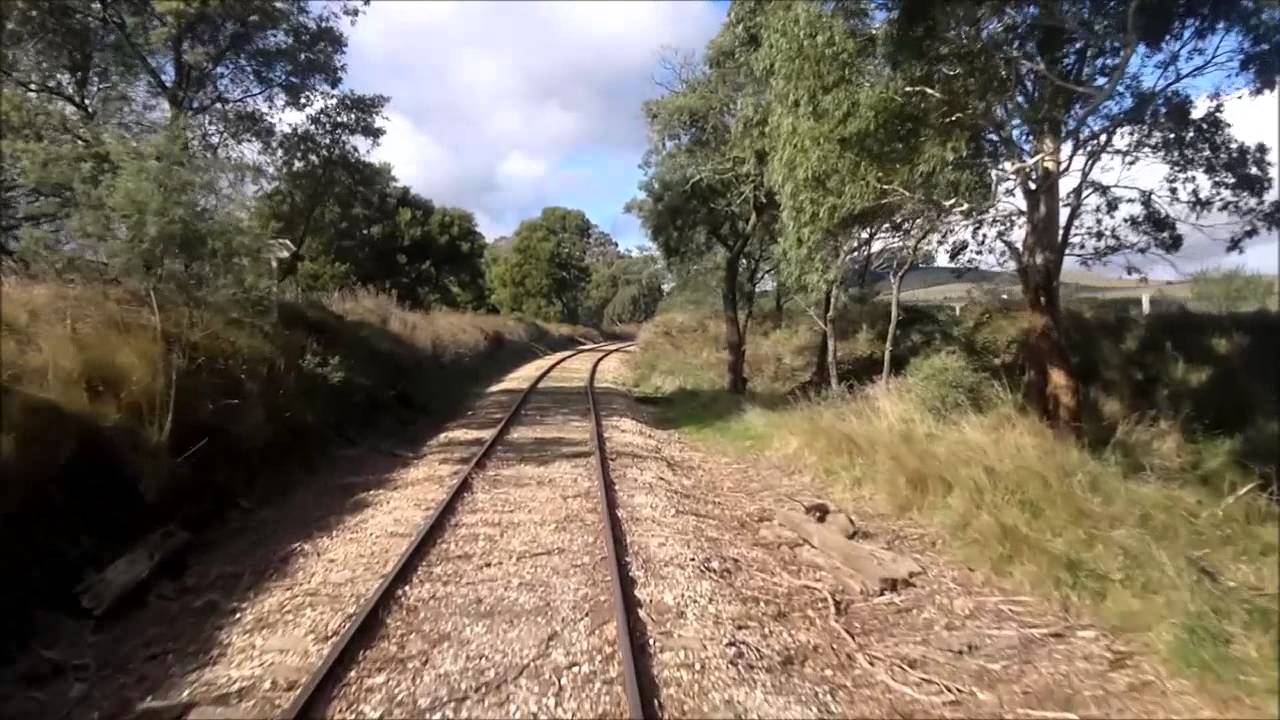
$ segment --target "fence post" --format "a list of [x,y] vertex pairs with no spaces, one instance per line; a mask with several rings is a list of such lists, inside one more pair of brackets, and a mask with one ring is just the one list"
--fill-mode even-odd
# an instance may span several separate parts
[[1151,292],[1143,292],[1141,296],[1142,313],[1145,317],[1150,314],[1150,306]]

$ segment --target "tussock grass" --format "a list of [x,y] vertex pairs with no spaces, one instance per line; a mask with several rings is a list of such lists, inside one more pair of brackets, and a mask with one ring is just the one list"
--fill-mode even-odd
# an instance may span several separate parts
[[713,346],[675,329],[698,327],[688,319],[661,318],[644,334],[633,369],[640,390],[669,392],[662,411],[667,422],[721,448],[767,456],[770,461],[825,480],[843,500],[918,520],[943,532],[954,552],[967,563],[1023,591],[1053,598],[1069,611],[1097,621],[1128,638],[1223,704],[1275,714],[1280,610],[1280,512],[1257,492],[1232,498],[1231,492],[1266,477],[1225,459],[1209,439],[1185,435],[1177,421],[1151,414],[1132,416],[1117,426],[1107,445],[1091,448],[1063,441],[1022,409],[1007,385],[975,367],[970,356],[953,349],[913,357],[905,373],[887,386],[864,385],[844,397],[782,403],[768,392],[738,400],[716,390],[718,366],[698,361]]

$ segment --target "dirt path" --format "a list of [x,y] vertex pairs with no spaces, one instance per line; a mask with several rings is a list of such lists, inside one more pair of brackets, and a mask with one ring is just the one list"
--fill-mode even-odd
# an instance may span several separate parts
[[[621,387],[626,359],[617,354],[602,366],[600,401],[636,596],[642,682],[655,689],[661,714],[670,717],[1016,716],[1043,717],[1210,715],[1107,634],[1062,615],[1035,599],[1009,596],[948,559],[928,530],[852,512],[870,542],[914,558],[926,571],[912,586],[877,598],[852,597],[765,529],[774,513],[815,489],[772,468],[725,460],[695,449],[671,432],[656,429]],[[28,661],[0,674],[0,717],[117,717],[148,699],[229,708],[240,717],[278,711],[442,493],[447,482],[547,358],[517,371],[489,390],[469,413],[419,449],[423,456],[412,460],[367,452],[348,456],[278,503],[246,513],[196,552],[187,571],[155,590],[138,610],[112,623],[53,623]],[[591,358],[571,360],[550,377],[452,515],[449,527],[415,571],[337,692],[331,710],[343,716],[609,716],[623,711],[589,453],[587,413],[581,383]]]

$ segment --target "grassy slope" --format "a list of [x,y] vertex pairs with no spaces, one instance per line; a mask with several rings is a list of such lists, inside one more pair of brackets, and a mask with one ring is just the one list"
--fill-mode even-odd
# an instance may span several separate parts
[[[755,336],[748,362],[756,397],[744,404],[721,394],[714,319],[687,312],[660,316],[642,333],[634,380],[641,392],[668,394],[664,410],[668,422],[724,449],[766,455],[770,461],[823,478],[847,498],[918,519],[944,531],[961,559],[1014,586],[1046,595],[1129,636],[1220,701],[1274,713],[1277,684],[1277,537],[1280,521],[1274,506],[1250,495],[1224,505],[1224,494],[1256,477],[1238,465],[1217,464],[1206,474],[1205,452],[1167,422],[1123,422],[1107,446],[1094,452],[1063,442],[1018,409],[1012,397],[956,353],[912,363],[903,380],[842,399],[791,403],[778,393],[803,377],[810,345],[795,342],[796,330]],[[866,340],[852,333],[845,350],[856,355]]]
[[448,311],[420,313],[398,307],[386,297],[367,293],[337,295],[322,302],[282,303],[275,321],[237,319],[213,307],[192,307],[118,288],[34,284],[7,279],[0,291],[0,351],[3,357],[0,448],[0,572],[29,591],[32,602],[54,606],[86,568],[102,565],[148,529],[173,520],[195,527],[216,520],[227,504],[245,496],[273,492],[281,481],[321,462],[327,449],[371,433],[397,433],[422,420],[444,420],[478,385],[537,353],[600,338],[593,330]]

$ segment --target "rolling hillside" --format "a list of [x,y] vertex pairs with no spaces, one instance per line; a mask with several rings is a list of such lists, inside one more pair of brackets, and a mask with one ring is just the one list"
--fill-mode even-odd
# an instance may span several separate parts
[[[1019,282],[1015,273],[1007,271],[959,267],[927,266],[912,270],[903,280],[903,300],[909,302],[943,302],[965,300],[977,292],[999,291],[1014,298],[1020,293]],[[1138,297],[1143,290],[1151,291],[1154,296],[1186,298],[1190,290],[1188,281],[1165,281],[1153,280],[1145,283],[1135,278],[1118,278],[1080,269],[1063,270],[1062,290],[1065,297]],[[887,293],[891,286],[886,273],[873,273],[868,285],[880,293]]]

